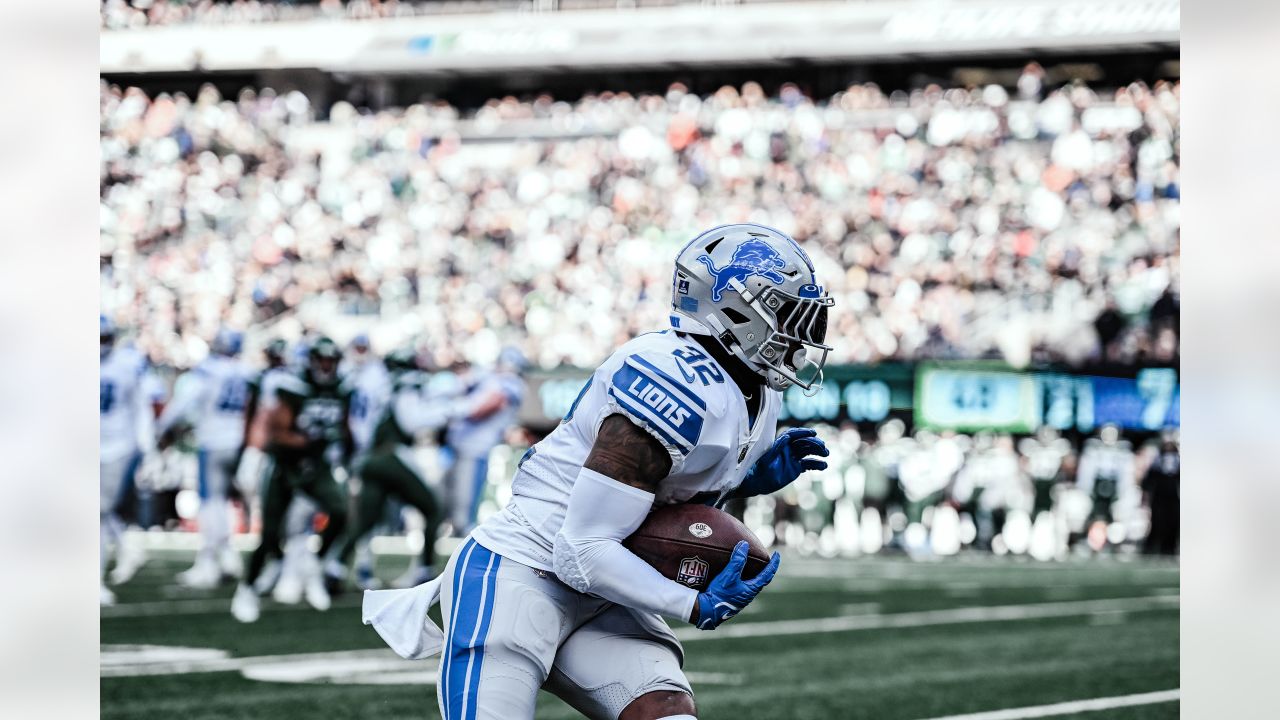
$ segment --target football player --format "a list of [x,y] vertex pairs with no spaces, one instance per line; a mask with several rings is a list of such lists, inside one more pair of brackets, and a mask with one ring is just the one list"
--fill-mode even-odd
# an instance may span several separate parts
[[446,444],[453,461],[446,475],[444,484],[449,496],[449,519],[456,535],[466,536],[474,526],[488,475],[488,460],[492,449],[501,442],[503,435],[515,420],[525,392],[525,384],[521,376],[529,364],[522,353],[512,346],[502,349],[495,370],[472,379],[465,391],[465,411],[450,423],[446,435]]
[[1022,438],[1018,443],[1019,454],[1024,457],[1027,470],[1032,482],[1034,494],[1032,515],[1033,521],[1031,553],[1036,559],[1045,560],[1061,556],[1065,553],[1066,534],[1063,530],[1055,500],[1061,492],[1060,483],[1064,460],[1073,451],[1069,440],[1061,437],[1055,428],[1047,424],[1040,427],[1033,437]]
[[347,361],[342,375],[351,392],[351,406],[349,424],[354,443],[357,463],[371,447],[375,430],[382,417],[391,393],[391,380],[387,367],[374,356],[368,337],[362,334],[353,339],[346,357]]
[[287,343],[282,339],[276,339],[268,343],[263,352],[267,362],[266,367],[250,378],[244,416],[244,447],[236,478],[238,487],[247,500],[256,496],[256,490],[266,470],[267,457],[263,451],[267,442],[266,417],[277,402],[276,389],[283,379],[291,374],[286,364]]
[[[656,505],[720,501],[775,492],[807,469],[824,469],[827,450],[811,429],[792,429],[774,439],[782,391],[791,385],[816,390],[829,347],[823,344],[831,299],[818,283],[812,263],[787,234],[756,224],[721,226],[695,237],[678,255],[673,279],[671,329],[639,336],[621,347],[596,370],[557,429],[526,452],[513,478],[512,499],[503,511],[489,518],[460,545],[438,579],[410,589],[366,592],[364,618],[404,657],[427,657],[443,647],[437,689],[442,714],[447,720],[532,718],[539,688],[549,690],[589,717],[627,720],[695,717],[692,690],[681,668],[683,650],[661,615],[710,631],[739,613],[770,582],[780,563],[777,553],[755,578],[742,578],[748,544],[739,542],[728,565],[702,593],[667,578],[621,545]],[[441,598],[444,633],[428,620],[427,609]]]
[[[385,359],[392,389],[391,398],[374,431],[368,457],[359,468],[360,490],[357,502],[357,518],[336,548],[335,555],[326,562],[326,579],[332,593],[338,589],[346,575],[346,568],[357,543],[370,532],[382,517],[388,498],[396,498],[418,510],[424,518],[423,543],[419,562],[407,587],[423,583],[435,576],[435,544],[443,515],[442,508],[433,491],[426,485],[425,476],[414,457],[413,446],[417,433],[445,426],[450,416],[451,407],[447,398],[435,397],[427,392],[427,376],[418,369],[416,353],[411,348],[390,352]],[[363,575],[370,570],[358,569],[358,581],[361,586],[370,586],[372,578]]]
[[1135,480],[1135,459],[1130,442],[1122,438],[1119,428],[1114,423],[1101,426],[1097,437],[1086,440],[1081,454],[1077,478],[1077,487],[1091,498],[1092,506],[1088,520],[1087,539],[1089,548],[1095,552],[1101,552],[1113,544],[1108,532],[1119,516],[1124,519],[1126,509],[1137,496]]
[[[120,504],[132,489],[134,476],[143,456],[154,454],[154,412],[143,382],[148,367],[146,357],[132,348],[115,348],[116,327],[105,315],[100,315],[100,581],[104,576],[113,549],[118,564],[112,574],[112,581],[117,584],[127,581],[142,563],[141,555],[131,559],[124,557],[123,536],[124,525],[118,513]],[[116,599],[104,582],[100,582],[100,605],[113,605]]]
[[[323,557],[343,531],[346,518],[346,494],[334,479],[333,466],[349,460],[352,450],[349,428],[349,395],[341,384],[338,372],[342,351],[331,339],[322,336],[310,346],[308,367],[299,374],[287,376],[277,388],[278,403],[267,412],[267,445],[271,458],[271,471],[262,488],[262,523],[261,542],[252,555],[244,577],[233,598],[232,615],[241,622],[255,622],[259,616],[258,594],[253,587],[268,558],[281,558],[281,531],[286,512],[295,493],[300,492],[312,499],[328,517],[318,555]],[[316,571],[307,586],[308,601],[318,609],[327,609],[328,596],[316,561]]]
[[197,447],[198,494],[200,499],[199,522],[202,544],[193,566],[178,575],[179,583],[192,588],[208,589],[216,587],[224,575],[238,578],[242,567],[240,555],[230,545],[230,522],[228,508],[228,492],[236,471],[245,436],[244,421],[251,371],[239,358],[243,342],[241,332],[223,329],[215,337],[209,356],[189,372],[188,380],[160,417],[157,428],[162,444],[167,444],[171,431],[179,421],[186,420],[194,424]]

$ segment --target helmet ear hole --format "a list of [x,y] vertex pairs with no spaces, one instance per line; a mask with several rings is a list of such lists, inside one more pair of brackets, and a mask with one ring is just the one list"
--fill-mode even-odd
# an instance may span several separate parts
[[732,308],[723,308],[722,312],[725,316],[728,319],[736,325],[748,324],[752,321],[749,318],[737,310]]

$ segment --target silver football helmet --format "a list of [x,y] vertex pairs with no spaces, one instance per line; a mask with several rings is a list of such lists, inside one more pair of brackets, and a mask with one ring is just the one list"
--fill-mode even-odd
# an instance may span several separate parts
[[822,369],[831,348],[824,343],[831,298],[817,282],[812,262],[791,237],[777,229],[755,224],[736,224],[717,227],[700,234],[683,248],[676,259],[673,281],[671,325],[679,331],[712,336],[729,352],[759,373],[770,387],[780,391],[794,384],[814,394],[821,387]]

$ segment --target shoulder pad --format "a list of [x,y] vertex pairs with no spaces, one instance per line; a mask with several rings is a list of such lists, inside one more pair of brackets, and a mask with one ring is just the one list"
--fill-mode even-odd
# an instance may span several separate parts
[[673,454],[673,460],[687,456],[699,443],[708,409],[706,401],[686,382],[659,366],[651,360],[636,353],[626,357],[610,379],[608,393],[614,404],[633,421],[650,432]]
[[276,392],[289,394],[301,397],[305,397],[310,395],[310,388],[307,382],[303,378],[298,375],[290,373],[282,373],[277,381]]

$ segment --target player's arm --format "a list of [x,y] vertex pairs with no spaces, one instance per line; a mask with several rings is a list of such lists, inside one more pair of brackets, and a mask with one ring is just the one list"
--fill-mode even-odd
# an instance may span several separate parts
[[156,433],[163,445],[167,445],[174,427],[180,422],[187,419],[193,409],[199,406],[203,399],[207,384],[203,375],[197,368],[184,374],[181,381],[175,385],[175,397],[166,407],[155,424]]
[[482,420],[498,412],[508,405],[509,398],[506,392],[500,388],[494,387],[485,392],[465,409],[465,419],[474,422]]
[[247,396],[244,416],[242,446],[248,447],[251,434],[252,425],[258,409],[259,399],[261,392],[261,379],[251,380],[247,383]]
[[267,446],[299,450],[304,449],[311,443],[311,438],[294,428],[294,423],[297,411],[294,403],[283,400],[268,411],[266,418]]
[[[712,586],[723,591],[701,593],[668,579],[624,547],[621,542],[635,531],[652,509],[658,484],[670,473],[672,461],[669,453],[651,434],[621,414],[606,416],[570,495],[564,523],[555,539],[554,566],[558,578],[581,592],[590,593],[619,604],[690,622],[709,629],[731,617],[770,581],[777,567],[777,557],[753,580],[745,581],[740,576],[746,557],[745,544]],[[725,597],[724,588],[731,587],[732,597]]]
[[407,433],[415,435],[423,431],[437,429],[445,425],[450,420],[449,407],[447,403],[432,401],[420,386],[401,387],[394,391],[391,406],[396,423]]
[[156,440],[155,427],[156,421],[153,409],[148,394],[144,389],[141,379],[134,385],[132,401],[134,405],[133,411],[137,420],[136,427],[138,445],[142,450],[144,454],[148,454],[156,449]]

